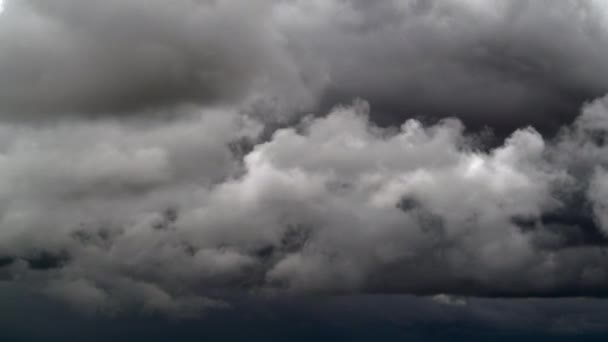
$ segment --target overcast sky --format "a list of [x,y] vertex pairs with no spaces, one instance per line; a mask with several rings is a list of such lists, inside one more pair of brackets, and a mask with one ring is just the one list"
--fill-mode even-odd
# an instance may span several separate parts
[[463,297],[604,297],[608,292],[608,7],[603,0],[436,0],[214,0],[5,0],[0,15],[0,282],[10,287],[25,288],[67,304],[81,314],[115,315],[125,311],[184,318],[234,307],[226,294],[383,294],[426,295],[451,304]]

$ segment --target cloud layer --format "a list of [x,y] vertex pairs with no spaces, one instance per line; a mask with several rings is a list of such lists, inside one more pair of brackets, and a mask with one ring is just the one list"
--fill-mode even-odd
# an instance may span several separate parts
[[338,100],[356,96],[365,98],[374,104],[377,119],[385,123],[399,124],[411,114],[437,117],[457,116],[474,125],[489,125],[506,133],[522,125],[533,124],[543,129],[572,120],[582,100],[590,100],[606,93],[608,66],[605,60],[608,35],[605,3],[598,1],[538,1],[516,0],[481,1],[461,0],[436,1],[394,0],[377,2],[350,0],[346,1],[285,1],[279,7],[288,35],[295,45],[315,56],[316,60],[323,60],[332,78],[324,101],[331,106]]
[[87,116],[120,115],[184,103],[212,104],[241,101],[245,98],[258,99],[262,94],[296,106],[309,102],[312,90],[302,79],[300,66],[293,63],[272,20],[272,2],[263,0],[254,4],[244,1],[178,0],[170,4],[165,1],[93,1],[57,0],[47,1],[8,1],[0,25],[0,71],[3,75],[0,111],[6,117],[43,119],[52,115],[78,114]]
[[518,129],[499,147],[486,151],[478,150],[476,137],[463,134],[464,127],[457,119],[447,119],[429,127],[411,118],[399,128],[382,129],[369,122],[367,103],[337,108],[323,118],[306,118],[296,127],[277,130],[269,140],[255,143],[261,127],[228,110],[196,111],[189,120],[143,128],[112,123],[70,124],[34,130],[4,125],[0,201],[2,205],[0,245],[3,279],[40,285],[44,290],[98,310],[116,310],[120,303],[133,301],[151,310],[185,311],[194,303],[220,305],[204,296],[225,291],[367,292],[442,293],[501,296],[601,295],[608,281],[603,246],[608,229],[605,196],[608,172],[603,167],[608,155],[604,140],[608,121],[606,98],[586,105],[580,117],[554,140],[547,141],[532,128]]
[[582,101],[594,99],[608,92],[606,53],[608,38],[606,7],[601,1],[493,1],[450,0],[446,1],[392,0],[380,2],[353,0],[310,1],[284,0],[251,2],[238,0],[179,0],[168,4],[161,0],[141,1],[7,0],[0,24],[0,70],[1,74],[0,115],[5,118],[39,120],[68,115],[85,117],[150,115],[150,109],[167,108],[180,104],[241,104],[245,110],[290,117],[289,112],[313,111],[318,104],[326,111],[340,102],[349,103],[355,98],[364,98],[374,104],[373,121],[394,126],[415,115],[436,118],[455,116],[476,127],[488,125],[503,134],[532,123],[541,131],[572,121]]
[[[218,299],[231,292],[288,293],[394,292],[420,295],[535,296],[606,295],[607,280],[605,246],[608,241],[608,97],[600,97],[608,91],[605,6],[601,2],[495,1],[268,1],[206,0],[142,1],[8,0],[0,21],[0,278],[63,299],[88,312],[116,312],[125,307],[180,316],[196,315],[204,307],[224,308],[227,304]],[[498,138],[477,129],[481,124],[499,132]],[[554,135],[546,131],[559,125],[564,126]]]

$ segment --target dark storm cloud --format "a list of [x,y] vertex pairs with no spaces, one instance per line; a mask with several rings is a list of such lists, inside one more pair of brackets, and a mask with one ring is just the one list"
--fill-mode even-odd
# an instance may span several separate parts
[[[280,298],[236,298],[238,309],[221,311],[191,320],[171,321],[150,317],[133,316],[89,318],[67,311],[64,307],[22,288],[0,285],[0,304],[4,310],[0,310],[0,326],[4,339],[11,341],[60,341],[73,340],[90,342],[115,341],[187,341],[216,340],[237,341],[266,340],[297,341],[306,340],[367,341],[371,339],[383,341],[403,340],[408,341],[452,341],[456,339],[470,341],[511,341],[515,338],[524,341],[604,341],[608,326],[605,319],[608,309],[608,302],[589,299],[468,299],[465,304],[454,304],[463,300],[442,295],[432,298],[416,298],[409,296],[346,296],[326,297],[312,301],[310,297]],[[31,309],[23,310],[24,305]]]
[[419,115],[436,117],[457,116],[474,125],[489,125],[505,134],[521,125],[534,124],[540,129],[550,128],[569,121],[574,117],[581,102],[604,94],[608,89],[608,64],[605,57],[608,52],[607,21],[603,3],[591,1],[455,1],[423,1],[411,0],[366,1],[349,0],[345,1],[290,1],[282,7],[288,22],[286,31],[295,44],[311,48],[315,57],[325,62],[332,81],[324,99],[326,105],[332,106],[337,102],[360,96],[374,104],[374,119],[385,124],[398,124],[406,118]]
[[348,103],[355,97],[362,97],[374,104],[373,120],[385,124],[398,124],[406,118],[419,115],[436,118],[456,116],[473,126],[488,125],[505,134],[522,125],[535,124],[541,131],[571,121],[582,101],[597,97],[608,91],[606,54],[608,43],[604,5],[598,1],[471,1],[395,0],[376,2],[354,0],[312,1],[227,1],[179,0],[169,4],[162,1],[138,1],[13,0],[7,1],[0,25],[0,70],[1,74],[0,111],[3,117],[39,119],[59,114],[76,113],[87,116],[116,115],[175,105],[183,102],[208,104],[246,102],[248,110],[286,112],[312,109],[318,102],[327,110],[338,102]]
[[[124,307],[137,307],[145,312],[190,317],[206,307],[226,308],[214,295],[233,291],[326,293],[369,292],[485,296],[605,296],[608,279],[606,246],[608,233],[608,112],[606,96],[583,104],[582,100],[606,91],[606,22],[602,2],[494,1],[236,1],[142,1],[11,0],[0,18],[0,269],[0,278],[67,301],[87,312],[117,313]],[[479,145],[487,136],[467,133],[479,123],[500,131],[518,126],[489,147]],[[332,109],[303,116],[300,110],[328,100]],[[342,107],[333,103],[353,95],[367,98]],[[552,123],[565,123],[555,137],[544,131]],[[435,298],[444,304],[463,304],[443,295]],[[423,113],[422,119],[404,119]]]

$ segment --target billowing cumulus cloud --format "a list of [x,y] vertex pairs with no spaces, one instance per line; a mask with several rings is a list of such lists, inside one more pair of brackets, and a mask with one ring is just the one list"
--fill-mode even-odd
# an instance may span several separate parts
[[[226,306],[208,297],[228,291],[349,292],[398,292],[418,294],[493,295],[509,296],[601,294],[608,280],[602,239],[589,240],[593,234],[604,237],[606,214],[603,127],[600,123],[608,120],[604,98],[585,106],[580,117],[553,140],[546,140],[532,128],[517,129],[501,146],[484,152],[476,147],[477,137],[464,134],[464,126],[457,119],[447,119],[429,127],[412,118],[398,128],[383,129],[371,123],[366,102],[336,108],[323,118],[305,118],[296,126],[276,131],[269,140],[260,140],[261,125],[227,109],[199,110],[192,108],[175,123],[133,127],[113,121],[72,124],[33,129],[5,125],[2,130],[1,243],[3,279],[35,286],[93,311],[114,312],[129,303],[147,311],[186,314],[207,306]],[[591,222],[591,227],[570,218],[579,216]],[[579,207],[569,207],[573,197],[582,201]]]
[[[0,279],[67,301],[84,312],[114,314],[131,307],[147,313],[191,317],[206,308],[226,308],[231,304],[221,300],[232,293],[402,293],[433,296],[439,303],[464,305],[460,296],[604,296],[608,278],[605,247],[608,242],[608,108],[605,49],[608,32],[601,2],[495,1],[260,1],[219,0],[138,1],[8,0],[0,20]],[[479,123],[501,133],[496,136],[477,130]],[[563,128],[550,134],[548,127],[559,124]]]

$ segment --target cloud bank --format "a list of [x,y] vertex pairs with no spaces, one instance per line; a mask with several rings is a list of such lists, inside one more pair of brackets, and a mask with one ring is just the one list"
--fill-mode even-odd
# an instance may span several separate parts
[[90,117],[126,115],[186,103],[216,104],[258,100],[264,94],[270,99],[297,107],[311,101],[313,90],[302,78],[300,66],[293,63],[272,20],[272,1],[234,1],[181,0],[169,3],[160,0],[146,1],[132,0],[128,1],[26,0],[8,1],[0,25],[0,71],[3,75],[0,111],[6,117],[41,120],[51,116],[71,114]]
[[[255,142],[261,127],[227,111],[198,112],[188,121],[142,128],[112,124],[70,124],[34,130],[4,126],[2,133],[1,233],[2,278],[42,286],[48,291],[100,310],[115,310],[121,301],[135,301],[151,309],[184,311],[181,304],[212,303],[205,295],[224,291],[353,292],[398,292],[418,294],[451,293],[461,295],[506,296],[602,295],[608,279],[605,269],[606,193],[608,151],[604,140],[608,126],[607,98],[586,105],[580,117],[553,140],[546,140],[532,128],[518,129],[499,147],[484,152],[476,147],[477,138],[463,134],[463,124],[450,118],[428,127],[411,118],[398,128],[384,129],[370,123],[366,102],[335,109],[325,117],[304,119],[298,126],[277,130],[269,140]],[[247,142],[253,147],[237,149]]]
[[[191,317],[207,307],[226,308],[220,297],[231,292],[274,293],[403,293],[419,295],[495,296],[605,296],[608,279],[605,247],[608,240],[608,116],[606,43],[605,5],[599,2],[497,1],[297,1],[178,0],[169,4],[159,1],[8,0],[0,22],[0,279],[69,301],[83,311],[114,313],[131,306],[147,312]],[[476,129],[482,124],[500,133],[497,138]]]
[[412,115],[442,117],[457,116],[476,126],[488,125],[506,134],[518,127],[533,124],[543,130],[572,120],[581,102],[604,95],[607,90],[608,65],[605,60],[608,44],[606,6],[600,1],[491,1],[452,0],[444,1],[389,0],[380,1],[349,0],[345,1],[284,1],[279,9],[286,33],[294,44],[325,63],[332,78],[323,101],[331,107],[335,101],[355,96],[365,98],[374,104],[376,119],[396,126]]

